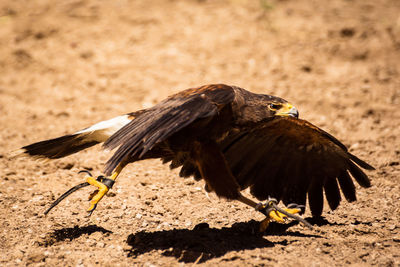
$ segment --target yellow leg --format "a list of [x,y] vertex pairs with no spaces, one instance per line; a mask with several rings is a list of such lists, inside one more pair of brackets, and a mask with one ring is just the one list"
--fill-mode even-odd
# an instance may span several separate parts
[[[275,221],[281,223],[285,222],[285,220],[288,216],[276,210],[271,210],[268,214],[267,218],[264,219],[260,224],[260,232],[265,232],[271,221]],[[291,214],[296,214],[301,212],[301,209],[297,208],[284,208],[283,210],[288,213]]]
[[[114,171],[110,177],[106,178],[107,177],[101,178],[100,176],[100,181],[91,176],[87,177],[87,182],[91,185],[95,186],[99,189],[97,189],[90,195],[89,200],[91,200],[89,210],[88,208],[89,215],[94,211],[97,205],[97,204],[109,190],[111,186],[107,186],[107,184],[105,184],[107,178],[108,179],[113,183],[116,179],[124,167],[121,164],[117,166],[117,167]],[[104,184],[103,182],[104,179]]]
[[[280,212],[276,210],[272,210],[269,214],[269,217],[275,221],[279,222],[281,223],[285,221],[285,218],[287,218],[287,215]],[[296,209],[298,208],[293,209],[285,208],[283,210],[290,214],[296,214],[301,212],[301,209]]]

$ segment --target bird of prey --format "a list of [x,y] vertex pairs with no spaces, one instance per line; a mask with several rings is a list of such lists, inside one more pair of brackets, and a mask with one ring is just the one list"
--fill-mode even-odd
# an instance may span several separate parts
[[[360,167],[369,170],[374,170],[372,166],[350,153],[344,145],[333,136],[310,123],[298,118],[298,110],[286,100],[275,96],[253,93],[239,87],[220,84],[213,84],[185,90],[171,96],[153,107],[134,112],[101,122],[75,133],[56,138],[35,143],[22,147],[20,152],[28,156],[52,159],[64,157],[103,142],[103,148],[116,149],[112,157],[105,163],[104,175],[96,178],[89,175],[86,182],[71,189],[52,205],[48,211],[69,194],[84,186],[92,185],[98,188],[91,196],[90,206],[87,212],[92,213],[101,199],[109,190],[124,167],[128,164],[136,161],[153,158],[160,158],[163,163],[170,163],[170,169],[181,167],[179,175],[184,178],[192,176],[197,180],[204,179],[206,191],[215,193],[218,197],[230,200],[238,200],[258,210],[268,217],[264,220],[265,229],[270,220],[282,222],[284,217],[288,216],[306,222],[297,215],[305,206],[307,200],[313,216],[317,217],[322,214],[325,194],[329,207],[333,210],[337,208],[341,200],[341,192],[348,201],[356,201],[355,187],[352,177],[363,187],[370,187],[370,180]],[[249,187],[252,195],[260,201],[269,200],[264,204],[258,203],[242,195],[241,191]],[[279,208],[276,204],[281,200],[287,209]]]

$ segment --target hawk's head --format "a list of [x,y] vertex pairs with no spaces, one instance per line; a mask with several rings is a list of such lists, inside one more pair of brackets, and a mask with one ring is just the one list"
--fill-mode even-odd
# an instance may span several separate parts
[[286,101],[282,99],[280,100],[282,101],[269,101],[269,104],[268,102],[267,107],[272,114],[272,115],[277,116],[290,116],[298,118],[299,114],[298,110],[291,104]]

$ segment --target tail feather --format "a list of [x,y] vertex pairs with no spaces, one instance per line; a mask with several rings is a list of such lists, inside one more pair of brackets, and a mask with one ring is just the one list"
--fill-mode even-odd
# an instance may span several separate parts
[[94,140],[92,141],[84,140],[88,135],[80,134],[71,134],[52,139],[42,141],[38,142],[22,147],[19,152],[33,157],[55,159],[64,157],[72,154],[92,146],[98,144],[99,142]]
[[12,156],[26,155],[38,158],[42,158],[55,159],[64,157],[75,153],[105,141],[118,130],[135,118],[132,114],[128,114],[104,121],[98,123],[75,133],[51,139],[38,142],[25,146],[14,152]]

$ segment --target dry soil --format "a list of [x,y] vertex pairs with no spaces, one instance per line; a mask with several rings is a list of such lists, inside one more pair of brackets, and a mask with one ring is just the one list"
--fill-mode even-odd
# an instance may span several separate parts
[[[331,266],[354,265],[400,266],[400,261],[400,20],[400,0],[337,0],[325,1],[289,0],[139,1],[119,0],[11,1],[1,0],[0,5],[0,149],[0,266],[133,266],[181,266],[196,263],[209,266]],[[76,172],[86,168],[98,176],[110,154],[96,147],[60,160],[42,162],[24,158],[10,159],[9,152],[28,143],[69,133],[105,119],[153,105],[167,96],[180,90],[211,83],[225,83],[239,86],[255,92],[278,95],[295,104],[300,111],[300,116],[323,128],[344,142],[352,152],[375,166],[377,170],[368,172],[373,185],[370,189],[358,188],[358,201],[353,203],[343,202],[334,213],[325,208],[324,220],[310,230],[298,224],[274,225],[264,236],[257,233],[258,222],[264,217],[239,203],[220,200],[213,194],[208,200],[203,190],[203,182],[180,178],[157,160],[138,162],[127,167],[112,190],[90,218],[85,217],[89,188],[79,191],[63,202],[46,217],[42,213],[57,196],[84,179]]]

